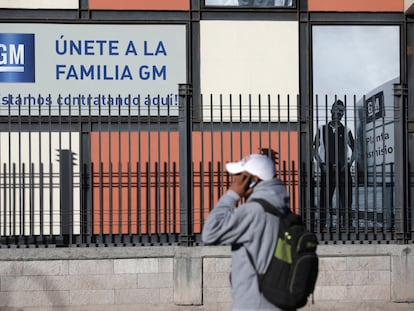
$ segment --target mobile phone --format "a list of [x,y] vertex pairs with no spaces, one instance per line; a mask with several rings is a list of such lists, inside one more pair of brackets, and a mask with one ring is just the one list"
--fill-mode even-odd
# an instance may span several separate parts
[[257,182],[252,179],[251,178],[249,185],[249,187],[250,189],[254,187],[257,183]]

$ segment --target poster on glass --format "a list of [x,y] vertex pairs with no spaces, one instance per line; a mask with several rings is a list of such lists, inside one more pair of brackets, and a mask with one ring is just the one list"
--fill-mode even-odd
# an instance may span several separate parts
[[399,39],[401,34],[398,26],[347,26],[319,25],[312,28],[313,76],[313,153],[312,160],[315,185],[315,205],[312,223],[323,231],[332,228],[389,228],[393,226],[394,203],[394,121],[394,109],[393,86],[399,83],[400,65]]

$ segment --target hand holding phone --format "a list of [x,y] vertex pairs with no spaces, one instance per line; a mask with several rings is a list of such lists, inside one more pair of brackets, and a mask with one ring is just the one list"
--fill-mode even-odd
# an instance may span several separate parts
[[249,174],[243,173],[242,174],[234,175],[233,178],[231,186],[230,184],[230,189],[236,192],[240,197],[244,197],[247,191],[250,189],[249,186],[251,180],[251,176]]

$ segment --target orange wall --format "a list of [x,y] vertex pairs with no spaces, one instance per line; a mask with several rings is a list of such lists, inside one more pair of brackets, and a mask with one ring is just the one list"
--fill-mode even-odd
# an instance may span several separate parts
[[356,12],[360,11],[375,12],[404,12],[404,0],[308,0],[308,7],[309,11],[333,11]]
[[[122,233],[143,234],[154,233],[176,233],[180,231],[179,188],[179,137],[177,132],[146,132],[110,132],[91,132],[91,161],[93,165],[93,221],[95,234]],[[201,232],[202,224],[219,198],[228,188],[230,179],[223,166],[230,161],[237,161],[251,153],[258,153],[260,145],[264,148],[269,146],[279,153],[279,165],[277,165],[279,176],[287,185],[291,198],[291,208],[297,211],[298,197],[298,138],[296,132],[272,132],[269,137],[268,132],[203,132],[193,132],[194,195],[192,207],[195,233]]]
[[[91,161],[93,165],[93,201],[94,233],[129,233],[138,234],[174,232],[179,231],[179,214],[178,203],[179,198],[178,187],[170,187],[164,173],[164,165],[168,165],[167,172],[173,173],[174,167],[178,173],[178,133],[134,132],[129,133],[125,132],[100,133],[91,132]],[[158,182],[161,184],[160,189],[162,195],[157,195],[155,186]],[[160,214],[156,213],[156,206],[160,207]],[[161,166],[157,168],[158,159]],[[152,172],[150,176],[146,176],[148,172]],[[166,142],[171,141],[170,147]],[[175,181],[172,176],[170,182]],[[152,186],[148,188],[148,181]],[[132,188],[127,189],[130,183]],[[159,170],[160,175],[156,176]]]
[[[246,132],[241,133],[235,132],[231,133],[227,132],[203,132],[205,133],[193,133],[193,161],[196,166],[193,170],[197,171],[204,170],[204,190],[199,187],[194,187],[194,232],[197,233],[201,232],[202,219],[206,219],[210,210],[214,207],[221,195],[226,191],[231,180],[224,167],[225,163],[232,161],[237,161],[251,153],[260,153],[259,147],[266,148],[270,146],[274,151],[278,152],[279,158],[279,165],[276,166],[279,177],[286,185],[290,184],[287,188],[291,197],[291,208],[296,212],[298,208],[298,182],[297,167],[293,167],[292,162],[298,163],[298,137],[296,132],[272,132],[269,138],[268,132],[254,132],[250,133]],[[200,174],[194,177],[194,185],[201,184],[202,180]],[[214,172],[219,175],[209,176],[209,170],[209,165],[214,168]],[[226,184],[220,186],[218,182],[223,177]],[[284,174],[285,170],[290,170],[292,176],[290,177]],[[214,179],[215,189],[210,188],[211,179]],[[203,212],[199,207],[203,205],[205,208]],[[199,163],[204,163],[204,167],[199,167]]]
[[191,0],[89,0],[89,8],[92,10],[189,10],[190,6],[189,1]]

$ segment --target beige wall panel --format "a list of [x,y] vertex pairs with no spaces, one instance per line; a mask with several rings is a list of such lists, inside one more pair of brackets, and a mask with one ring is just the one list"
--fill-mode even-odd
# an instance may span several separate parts
[[[220,108],[216,109],[220,101],[217,94],[223,94],[221,115],[224,119],[229,118],[229,93],[233,96],[233,107],[239,107],[239,94],[243,96],[241,106],[243,110],[251,108],[252,112],[250,116],[246,115],[246,119],[258,119],[258,111],[259,93],[261,97],[262,112],[261,117],[264,121],[268,116],[269,105],[274,109],[270,113],[270,119],[286,119],[288,110],[290,111],[290,119],[295,118],[296,114],[296,98],[299,88],[298,37],[298,22],[289,21],[201,21],[200,45],[201,69],[201,91],[204,96],[204,108],[203,115],[205,119],[217,119]],[[213,113],[210,115],[210,94],[214,94]],[[233,109],[232,121],[236,121],[239,113]]]
[[[41,209],[39,205],[43,204],[43,229],[43,234],[60,234],[60,182],[58,149],[69,149],[75,152],[73,190],[73,233],[79,233],[80,227],[80,194],[79,153],[79,133],[63,133],[16,132],[6,133],[2,132],[0,136],[0,154],[1,176],[0,183],[1,187],[0,216],[3,221],[0,226],[1,233],[23,235],[30,235],[30,206],[32,206],[34,215],[34,234],[40,234],[41,230]],[[34,173],[34,179],[30,179],[29,172],[31,166]],[[40,189],[40,177],[43,173],[43,189]],[[50,219],[53,219],[53,226],[50,226]],[[34,182],[33,191],[29,188]],[[23,179],[23,166],[25,174]],[[16,210],[13,216],[12,210]],[[53,188],[49,189],[52,183]]]
[[0,8],[6,8],[27,9],[78,9],[78,0],[0,0]]

